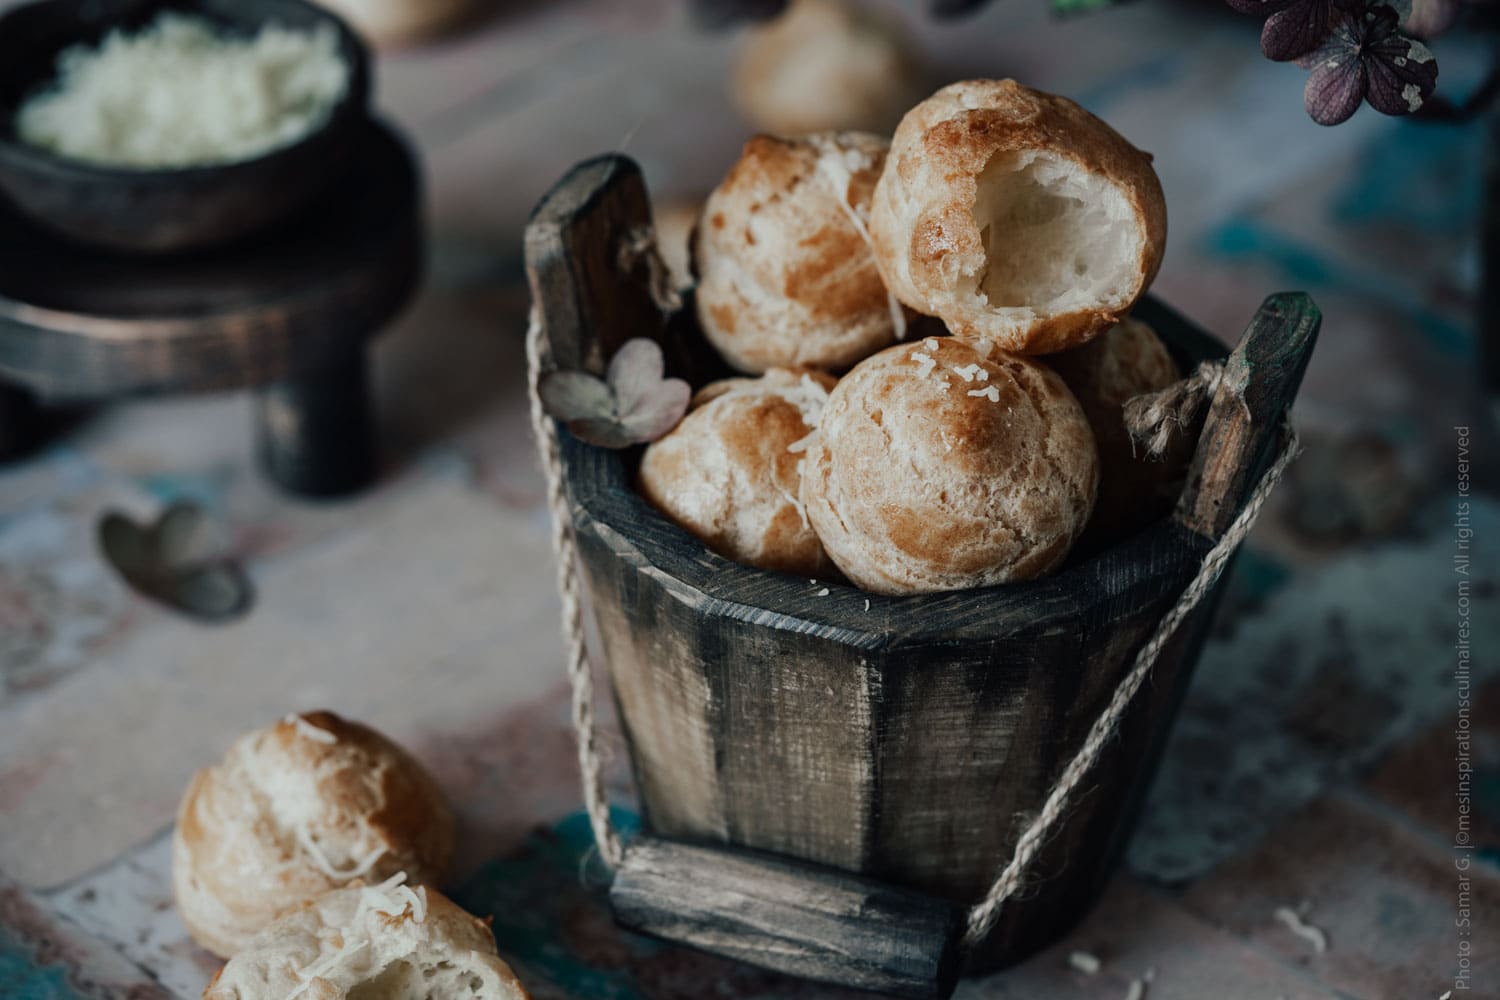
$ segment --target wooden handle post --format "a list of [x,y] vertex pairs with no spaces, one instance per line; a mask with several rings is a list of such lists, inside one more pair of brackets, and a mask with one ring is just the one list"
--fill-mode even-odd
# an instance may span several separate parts
[[552,366],[602,372],[608,359],[628,338],[659,337],[666,318],[651,296],[650,283],[637,269],[621,269],[620,247],[631,231],[651,224],[649,202],[638,165],[624,156],[606,155],[579,163],[543,197],[531,217],[525,233],[526,268],[534,306],[540,311]]
[[1258,310],[1226,364],[1225,372],[1213,399],[1174,516],[1179,523],[1206,537],[1219,538],[1233,520],[1246,497],[1255,487],[1282,437],[1283,420],[1298,390],[1321,325],[1321,312],[1306,293],[1290,292],[1270,295]]

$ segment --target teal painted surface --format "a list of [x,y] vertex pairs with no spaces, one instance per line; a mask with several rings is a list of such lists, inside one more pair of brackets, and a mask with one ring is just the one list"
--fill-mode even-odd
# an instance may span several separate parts
[[7,1000],[80,1000],[80,995],[68,985],[66,970],[57,966],[40,966],[35,963],[34,951],[14,938],[5,927],[0,926],[0,998]]
[[[488,864],[455,895],[455,901],[473,913],[494,916],[493,929],[504,955],[527,985],[566,995],[609,1000],[643,1000],[627,968],[610,968],[596,963],[597,942],[585,943],[568,932],[568,928],[609,921],[606,893],[608,875],[597,859],[587,815],[579,811],[550,830],[535,831],[518,854]],[[639,827],[636,815],[615,808],[612,819],[627,837]],[[651,941],[632,935],[624,945],[646,957],[660,948]]]
[[1319,248],[1305,245],[1252,218],[1237,215],[1214,228],[1206,235],[1204,250],[1210,256],[1239,263],[1261,262],[1272,266],[1287,285],[1303,288],[1328,289],[1353,295],[1372,303],[1384,303],[1408,318],[1414,329],[1442,352],[1452,357],[1471,357],[1476,349],[1473,331],[1429,308],[1424,301],[1405,291],[1381,273],[1341,264]]
[[1333,203],[1333,217],[1340,225],[1357,226],[1373,223],[1394,224],[1412,232],[1444,235],[1475,229],[1482,199],[1483,133],[1481,128],[1463,128],[1397,120],[1373,138],[1359,167]]
[[[598,861],[586,815],[580,811],[551,828],[535,832],[515,855],[488,864],[453,895],[456,901],[478,916],[493,915],[493,929],[501,955],[513,966],[535,1000],[682,1000],[711,997],[721,1000],[855,1000],[866,995],[795,980],[622,930],[614,922],[607,899],[608,875]],[[627,838],[640,826],[636,815],[615,809],[614,820]]]

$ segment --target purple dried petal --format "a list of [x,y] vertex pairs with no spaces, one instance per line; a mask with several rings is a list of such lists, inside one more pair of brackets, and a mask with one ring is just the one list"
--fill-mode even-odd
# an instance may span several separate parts
[[1263,28],[1261,42],[1264,55],[1273,61],[1291,61],[1315,51],[1329,40],[1336,24],[1344,17],[1329,0],[1298,0],[1294,4],[1268,18]]
[[648,443],[661,438],[680,423],[687,410],[692,393],[691,388],[685,381],[673,378],[659,382],[649,397],[642,400],[633,408],[623,411],[619,421],[633,439],[633,443]]
[[1355,57],[1346,59],[1328,58],[1314,68],[1308,79],[1304,92],[1304,104],[1308,114],[1320,125],[1337,125],[1353,115],[1364,98],[1367,88],[1367,78],[1363,60]]
[[1409,114],[1419,109],[1435,89],[1438,72],[1434,57],[1425,45],[1396,31],[1389,37],[1369,45],[1365,57],[1368,78],[1367,99],[1371,105],[1384,114],[1393,115]]
[[618,411],[614,395],[604,381],[589,373],[569,370],[547,373],[539,380],[538,391],[546,412],[556,420],[570,422],[586,418],[601,419],[613,419]]
[[631,412],[649,399],[663,382],[664,360],[661,348],[655,341],[647,338],[634,338],[625,342],[616,352],[610,362],[606,378],[622,414]]

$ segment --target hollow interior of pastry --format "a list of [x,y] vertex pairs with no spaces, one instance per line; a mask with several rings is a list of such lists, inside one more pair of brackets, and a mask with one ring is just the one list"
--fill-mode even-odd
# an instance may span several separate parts
[[409,960],[395,960],[369,978],[351,988],[347,994],[348,1000],[465,1000],[469,998],[488,1000],[503,1000],[512,994],[497,982],[493,972],[457,959],[453,960],[440,959],[431,961]]
[[1125,194],[1105,177],[1068,159],[1040,150],[996,154],[979,175],[977,196],[972,211],[985,248],[985,268],[974,275],[973,293],[991,309],[1014,313],[1017,322],[1084,309],[1118,307],[1128,303],[1135,290],[1144,235]]

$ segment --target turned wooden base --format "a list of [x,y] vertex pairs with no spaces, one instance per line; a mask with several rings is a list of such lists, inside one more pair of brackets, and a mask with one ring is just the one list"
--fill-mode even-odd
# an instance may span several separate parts
[[373,481],[377,472],[377,458],[363,351],[352,361],[273,382],[257,390],[256,407],[257,456],[265,473],[285,490],[306,496],[331,497],[357,492]]
[[318,206],[291,225],[240,247],[173,259],[119,257],[82,249],[39,232],[0,203],[0,412],[0,461],[23,453],[37,444],[37,401],[108,401],[138,395],[249,388],[257,391],[256,439],[262,467],[273,481],[294,494],[324,497],[352,493],[372,483],[378,468],[365,354],[369,343],[410,299],[423,268],[419,180],[412,156],[394,132],[372,121],[350,174],[337,183]]

